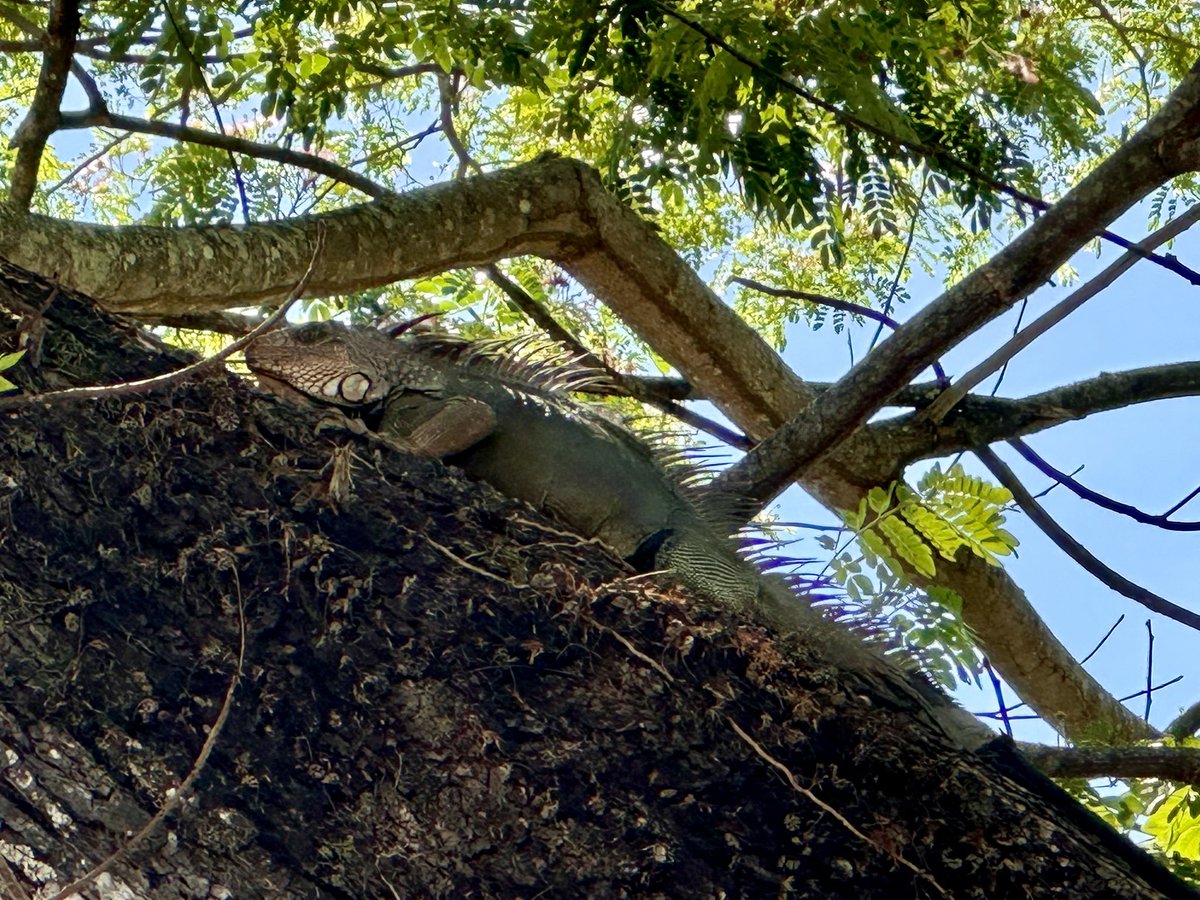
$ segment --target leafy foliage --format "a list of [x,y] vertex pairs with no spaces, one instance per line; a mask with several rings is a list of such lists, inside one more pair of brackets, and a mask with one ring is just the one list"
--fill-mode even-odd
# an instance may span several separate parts
[[[0,373],[6,371],[14,366],[25,354],[25,350],[20,350],[13,352],[0,354]],[[0,375],[0,392],[5,392],[14,390],[18,387],[8,379]]]
[[950,561],[964,548],[993,564],[999,564],[998,556],[1010,554],[1018,544],[1016,538],[1003,529],[1003,507],[1012,500],[1010,492],[968,474],[957,463],[944,473],[936,463],[921,479],[915,492],[901,483],[895,483],[887,490],[873,487],[856,510],[843,514],[848,525],[854,530],[869,564],[884,563],[896,573],[901,573],[905,562],[927,578],[936,575],[934,552]]

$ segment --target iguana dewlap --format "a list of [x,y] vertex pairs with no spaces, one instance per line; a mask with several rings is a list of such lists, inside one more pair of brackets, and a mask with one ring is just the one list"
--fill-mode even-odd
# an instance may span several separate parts
[[973,747],[992,734],[915,674],[901,668],[823,616],[777,580],[767,578],[738,556],[733,546],[702,513],[690,491],[662,466],[654,452],[629,432],[569,399],[557,386],[575,387],[593,376],[581,370],[508,359],[495,347],[474,347],[449,339],[417,335],[393,338],[373,329],[322,321],[280,330],[261,337],[246,350],[246,363],[255,374],[316,401],[350,410],[379,410],[379,433],[425,454],[443,458],[503,492],[557,518],[585,537],[597,537],[641,571],[668,570],[687,585],[786,634],[793,632],[835,666],[870,681],[876,691],[907,708],[929,713],[962,744]]

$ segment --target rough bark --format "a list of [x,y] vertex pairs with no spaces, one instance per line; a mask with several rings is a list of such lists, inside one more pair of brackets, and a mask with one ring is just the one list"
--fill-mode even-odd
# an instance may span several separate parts
[[[1191,896],[1186,889],[998,744],[986,754],[964,754],[783,642],[692,597],[627,582],[617,561],[441,465],[376,451],[355,437],[311,435],[311,420],[223,375],[156,395],[9,412],[0,421],[0,855],[29,890],[76,876],[122,844],[191,767],[234,671],[241,609],[249,647],[232,711],[192,801],[97,886],[136,897],[653,896]],[[61,292],[52,306],[39,384],[143,375],[172,363]]]
[[[518,254],[537,254],[562,261],[750,435],[760,439],[811,403],[815,393],[637,216],[606,193],[594,173],[574,161],[550,159],[450,185],[440,185],[313,219],[239,227],[165,229],[136,227],[109,228],[8,213],[0,206],[0,252],[33,267],[55,259],[54,275],[67,284],[93,293],[110,307],[143,314],[200,312],[285,296],[310,259],[319,229],[325,231],[325,248],[310,287],[313,295],[345,291]],[[992,664],[1031,706],[1071,737],[1121,742],[1155,733],[1079,667],[1034,610],[1019,587],[1004,572],[984,571],[971,556],[939,567],[938,581],[963,597],[963,618],[978,635]],[[860,431],[806,474],[802,485],[832,510],[852,509],[872,486],[900,477],[903,461],[889,444]]]

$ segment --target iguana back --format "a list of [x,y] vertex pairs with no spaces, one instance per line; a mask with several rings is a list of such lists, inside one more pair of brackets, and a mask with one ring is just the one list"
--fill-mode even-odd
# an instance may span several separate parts
[[498,347],[469,345],[452,339],[411,336],[394,339],[370,328],[351,328],[326,321],[273,332],[256,341],[246,353],[248,367],[268,383],[281,384],[313,400],[362,411],[376,410],[381,434],[462,467],[468,474],[559,519],[583,536],[599,538],[639,570],[668,569],[686,585],[801,640],[844,671],[870,682],[877,695],[889,696],[904,708],[932,713],[933,720],[965,746],[975,746],[992,734],[915,673],[905,670],[824,617],[777,579],[766,577],[737,555],[733,545],[706,517],[689,490],[660,463],[655,453],[629,432],[553,389],[561,382],[574,387],[591,376],[586,370],[526,364]]

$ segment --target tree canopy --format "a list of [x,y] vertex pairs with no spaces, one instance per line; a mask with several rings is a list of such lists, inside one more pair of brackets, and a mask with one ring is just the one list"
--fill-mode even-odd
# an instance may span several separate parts
[[[242,335],[304,280],[302,315],[374,321],[433,313],[467,336],[543,332],[612,371],[629,396],[613,402],[626,412],[650,408],[680,442],[700,436],[745,452],[712,482],[759,511],[795,481],[844,529],[805,545],[806,575],[845,615],[886,629],[945,687],[997,678],[1074,747],[1029,752],[1117,826],[1144,830],[1183,873],[1197,863],[1195,708],[1158,723],[1127,708],[1069,652],[1011,574],[1014,512],[1023,515],[1098,582],[1152,611],[1159,629],[1200,628],[1188,598],[1160,596],[1088,551],[1004,462],[1015,455],[1083,502],[1167,532],[1199,529],[1183,518],[1194,491],[1161,516],[1143,511],[1140,498],[1111,498],[1043,459],[1023,438],[1104,412],[1197,395],[1200,362],[1167,358],[1008,399],[987,393],[1015,355],[1129,269],[1161,271],[1178,292],[1200,284],[1200,262],[1164,248],[1193,224],[1200,157],[1200,24],[1185,6],[1160,0],[1104,2],[687,3],[659,0],[481,3],[0,2],[0,126],[10,141],[1,170],[0,256],[203,347],[202,332]],[[858,338],[857,358],[835,382],[818,382],[779,355],[805,326]],[[1063,295],[1007,341],[962,343],[1051,281]],[[0,359],[7,372],[35,361],[38,342],[26,328],[27,344]],[[1096,341],[1093,370],[1108,369],[1116,337]],[[1125,780],[1103,796],[1082,779],[1106,776]],[[1009,728],[1013,717],[1000,689],[996,721]],[[1082,280],[1089,252],[1098,252],[1105,266]]]

